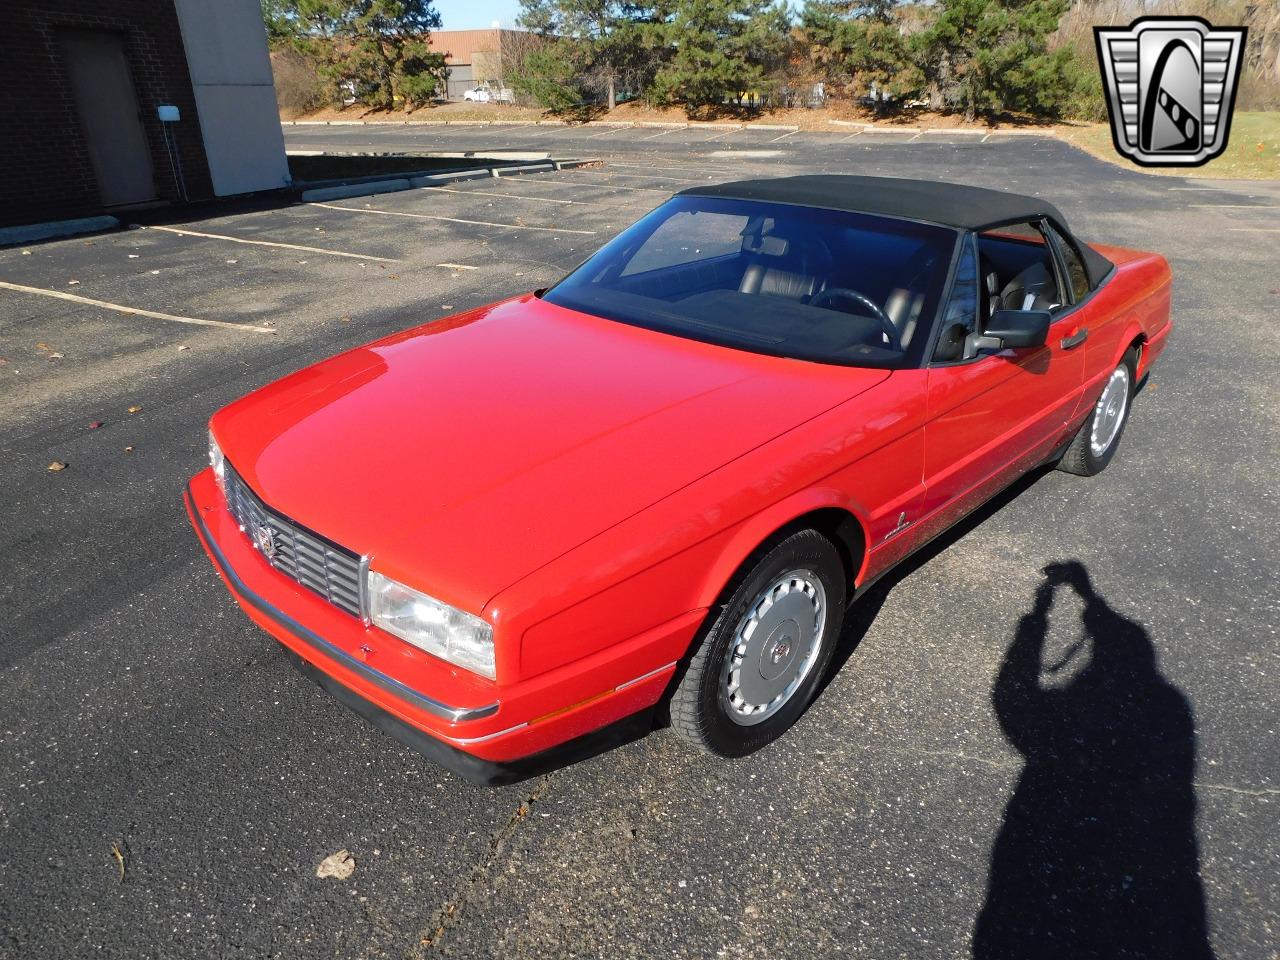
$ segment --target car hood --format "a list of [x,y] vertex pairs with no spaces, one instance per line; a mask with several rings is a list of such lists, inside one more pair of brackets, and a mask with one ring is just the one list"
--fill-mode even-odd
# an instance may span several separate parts
[[585,315],[527,296],[426,325],[333,357],[257,391],[217,413],[211,424],[229,462],[272,508],[339,544],[371,557],[373,567],[465,609],[478,610],[500,590],[597,534],[748,451],[884,380],[886,371],[829,366],[735,351]]

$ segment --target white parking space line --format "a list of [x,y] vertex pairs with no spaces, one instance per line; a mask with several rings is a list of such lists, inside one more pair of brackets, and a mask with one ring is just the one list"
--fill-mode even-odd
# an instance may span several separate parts
[[478,269],[478,267],[471,265],[465,265],[445,262],[435,264],[436,267],[465,271],[474,270]]
[[649,136],[641,137],[640,140],[647,140],[656,139],[674,132],[679,128],[672,128],[670,129],[665,129]]
[[[618,167],[648,170],[652,168],[652,164],[647,164],[620,162],[611,160],[608,164],[608,168]],[[663,163],[662,169],[677,171],[689,171],[697,173],[703,173],[705,168],[681,166]]]
[[1177,191],[1207,191],[1211,192],[1220,189],[1215,187],[1169,187],[1170,192]]
[[[667,181],[687,183],[701,183],[706,181],[700,179],[696,179],[676,177],[664,176],[653,174],[634,174],[622,172],[613,172],[605,169],[600,172],[603,174],[610,174],[613,176],[663,180]],[[589,179],[590,176],[584,174],[584,179]]]
[[181,316],[131,307],[68,293],[62,291],[33,287],[0,281],[0,288],[27,294],[43,296],[100,308],[120,313],[187,324],[236,329],[245,332],[271,335],[276,333],[275,329],[247,324]]
[[570,188],[623,191],[646,192],[657,192],[670,195],[673,191],[664,188],[631,186],[608,183],[588,184],[566,180],[542,180],[534,181],[530,179],[522,181],[522,185],[529,186],[554,186],[560,188],[568,187]]
[[790,131],[767,142],[774,143],[788,138],[795,135],[799,131]]
[[1280,233],[1280,228],[1227,228],[1228,232],[1257,232]]
[[617,127],[608,129],[601,132],[591,134],[585,138],[588,139],[593,139],[612,135],[622,131],[632,129],[627,127]]
[[362,260],[381,262],[399,262],[398,258],[390,258],[281,242],[257,240],[227,235],[200,232],[184,228],[151,225],[142,229],[156,230],[175,234],[181,236],[192,236],[207,239],[212,239],[238,243],[294,250],[304,252]]
[[843,143],[848,142],[854,139],[862,136],[866,132],[861,130],[854,133],[837,141],[837,143]]
[[502,223],[398,211],[381,210],[370,208],[354,208],[325,203],[312,203],[313,206],[353,213],[371,214],[402,217],[508,229],[525,230],[582,235],[595,235],[596,231],[563,228],[550,226]]
[[1228,204],[1206,203],[1193,203],[1186,206],[1193,208],[1245,209],[1272,210],[1278,209],[1273,206],[1265,204]]
[[703,142],[705,143],[717,141],[736,133],[740,133],[741,129],[729,129],[721,133],[719,133],[707,138]]
[[533,197],[514,194],[490,191],[461,189],[441,187],[430,187],[434,191],[458,194],[496,197],[562,204],[585,205],[591,205],[589,202],[545,197]]

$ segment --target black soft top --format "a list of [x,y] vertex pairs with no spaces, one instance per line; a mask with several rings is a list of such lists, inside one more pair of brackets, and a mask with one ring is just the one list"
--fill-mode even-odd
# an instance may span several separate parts
[[[738,181],[695,187],[682,191],[680,195],[742,199],[791,204],[903,218],[949,226],[957,229],[978,230],[1047,216],[1069,234],[1069,226],[1060,211],[1043,199],[997,190],[936,181],[849,175],[803,175],[787,177]],[[1114,265],[1085,243],[1077,243],[1094,287]]]

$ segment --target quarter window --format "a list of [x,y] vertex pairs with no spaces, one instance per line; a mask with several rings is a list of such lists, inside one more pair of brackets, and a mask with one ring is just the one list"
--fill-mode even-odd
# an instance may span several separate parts
[[1067,278],[1071,288],[1074,302],[1078,303],[1089,294],[1090,287],[1089,280],[1083,263],[1074,245],[1065,238],[1051,224],[1047,224],[1047,229],[1054,239],[1058,248],[1061,252],[1066,268]]

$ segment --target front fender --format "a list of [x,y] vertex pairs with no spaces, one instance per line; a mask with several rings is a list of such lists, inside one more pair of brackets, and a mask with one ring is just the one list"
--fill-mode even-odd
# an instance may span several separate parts
[[866,562],[865,546],[869,541],[869,532],[864,508],[833,487],[815,486],[798,492],[751,516],[732,531],[712,565],[707,569],[699,591],[699,606],[711,607],[735,573],[755,550],[778,532],[808,515],[820,510],[838,510],[857,524],[862,547],[853,558],[856,569],[852,570],[849,588],[861,578]]

